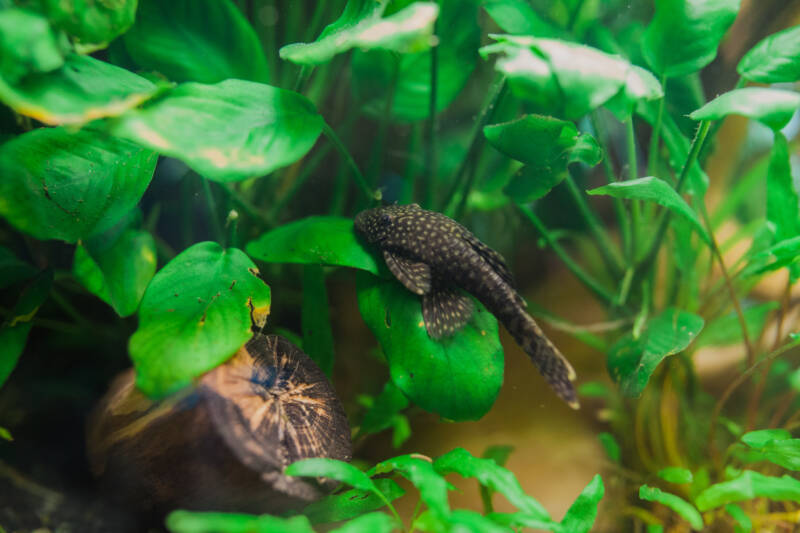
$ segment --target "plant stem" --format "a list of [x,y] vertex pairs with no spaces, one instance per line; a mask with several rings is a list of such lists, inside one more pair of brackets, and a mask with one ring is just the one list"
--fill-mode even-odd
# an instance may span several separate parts
[[386,133],[391,122],[394,99],[398,80],[400,56],[397,54],[393,54],[393,63],[392,78],[386,100],[384,110],[381,117],[372,152],[367,173],[367,181],[372,186],[379,182],[385,150]]
[[210,187],[209,181],[206,177],[201,177],[201,181],[203,190],[209,213],[208,212],[212,232],[217,243],[223,243],[224,238],[224,234],[217,215],[216,204],[213,194]]
[[[631,224],[630,218],[621,199],[615,197],[611,199],[617,216],[618,224],[620,229],[624,252],[629,264],[633,264],[634,260],[632,255]],[[608,183],[618,182],[610,159],[610,152],[606,137],[606,133],[597,117],[597,113],[593,112],[590,117],[591,123],[604,154],[602,162]]]
[[73,305],[54,288],[52,288],[50,295],[51,299],[75,322],[79,325],[85,327],[91,325],[90,321],[83,316]]
[[298,72],[298,74],[295,80],[294,85],[292,90],[296,92],[302,92],[302,89],[310,77],[313,71],[314,67],[309,65],[303,65]]
[[348,150],[328,123],[323,121],[323,132],[331,142],[346,162],[350,168],[355,181],[357,185],[365,196],[369,201],[376,200],[380,200],[381,196],[379,192],[371,190],[364,177]]
[[[423,206],[430,209],[434,204],[435,200],[434,196],[435,184],[437,179],[438,155],[436,134],[437,130],[437,113],[438,73],[438,46],[432,46],[430,49],[431,58],[430,83],[427,127],[424,170],[427,174],[424,184]],[[438,28],[438,18],[434,25],[434,35]]]
[[[484,137],[482,133],[483,128],[489,121],[497,104],[507,89],[507,84],[504,76],[500,76],[495,82],[489,94],[490,95],[487,103],[483,108],[471,136],[470,144],[464,158],[458,168],[456,172],[450,189],[442,202],[441,211],[447,212],[450,205],[454,205],[456,194],[461,186],[462,178],[478,151],[483,141]],[[463,194],[468,195],[468,189]]]
[[[655,122],[653,125],[650,142],[648,157],[648,175],[655,177],[659,151],[659,140],[660,132],[663,120],[663,116],[665,105],[666,93],[659,101],[658,109]],[[662,75],[660,82],[663,90],[666,91],[666,76]]]
[[274,222],[272,218],[265,214],[258,208],[252,204],[239,193],[235,188],[233,184],[223,184],[220,188],[242,211],[252,218],[270,226],[274,224]]
[[609,304],[613,304],[615,299],[612,294],[583,270],[552,237],[550,233],[538,217],[529,206],[519,203],[514,203],[525,217],[529,220],[567,267],[590,291],[600,299]]
[[[626,123],[626,136],[628,157],[629,179],[633,180],[638,178],[638,164],[636,152],[635,132],[633,124],[633,116]],[[639,230],[641,223],[641,209],[640,202],[635,199],[631,201],[631,251],[630,260],[635,261],[639,243]]]

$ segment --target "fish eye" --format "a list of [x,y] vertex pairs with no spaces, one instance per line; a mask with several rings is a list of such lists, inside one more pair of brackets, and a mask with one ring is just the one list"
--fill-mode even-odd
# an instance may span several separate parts
[[379,222],[383,225],[387,225],[387,226],[392,223],[393,219],[393,217],[387,213],[382,213],[379,218]]

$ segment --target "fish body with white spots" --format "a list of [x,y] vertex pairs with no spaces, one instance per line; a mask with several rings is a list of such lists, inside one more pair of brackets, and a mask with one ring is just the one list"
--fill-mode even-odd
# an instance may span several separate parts
[[469,293],[481,302],[509,331],[556,393],[573,408],[579,407],[573,383],[575,376],[574,370],[566,359],[546,336],[525,310],[526,304],[516,290],[513,278],[502,256],[477,239],[469,230],[443,214],[422,209],[416,204],[387,206],[363,211],[356,216],[354,229],[370,243],[379,248],[390,271],[407,289],[421,296],[423,318],[429,337],[436,339],[451,335],[468,322],[473,312],[473,302],[464,292]]

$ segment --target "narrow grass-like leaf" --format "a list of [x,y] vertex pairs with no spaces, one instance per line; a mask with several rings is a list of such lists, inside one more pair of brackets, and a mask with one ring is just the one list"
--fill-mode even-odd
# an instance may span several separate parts
[[693,529],[699,531],[703,529],[704,525],[702,517],[695,507],[688,502],[676,495],[662,491],[659,488],[642,485],[639,492],[639,496],[642,500],[657,502],[668,507],[674,511],[687,521]]
[[[341,493],[330,495],[305,507],[302,512],[304,516],[308,517],[312,524],[330,523],[348,519],[383,508],[386,504],[384,500],[377,495],[374,490],[352,489]],[[375,488],[383,494],[385,499],[391,502],[403,496],[405,492],[396,482],[388,478],[378,478],[374,480]]]
[[603,497],[605,491],[603,482],[601,477],[598,473],[581,493],[568,509],[561,523],[561,530],[564,532],[577,533],[585,533],[589,532],[594,524],[598,511],[598,504]]
[[[775,225],[775,242],[800,236],[800,208],[798,208],[798,194],[793,181],[788,144],[786,138],[780,131],[776,131],[767,176],[767,220]],[[800,93],[798,97],[800,103]]]
[[602,432],[597,436],[606,453],[610,460],[619,463],[621,458],[621,449],[617,441],[611,433],[606,432]]
[[786,83],[800,80],[800,24],[768,36],[762,40],[747,52],[737,66],[738,73],[744,78],[750,81],[762,83]]
[[357,489],[374,492],[378,489],[368,475],[346,462],[328,458],[309,458],[292,463],[284,469],[284,474],[291,476],[320,477],[325,477],[345,483]]
[[691,113],[690,117],[695,120],[720,120],[731,114],[742,115],[761,122],[774,130],[779,130],[785,126],[800,107],[800,93],[780,89],[756,87],[748,87],[733,90],[722,94],[699,109]]
[[20,281],[33,277],[36,273],[34,267],[28,263],[19,259],[11,251],[0,245],[0,289],[4,288]]
[[361,269],[376,275],[382,271],[375,256],[364,247],[357,237],[353,228],[353,219],[329,216],[314,216],[286,224],[270,231],[247,244],[246,249],[249,254],[259,260],[269,263],[293,263],[343,266]]
[[752,522],[749,516],[738,506],[734,504],[729,504],[725,506],[725,510],[736,522],[734,533],[750,533],[752,530]]
[[130,339],[129,351],[137,373],[137,386],[148,396],[159,398],[190,384],[192,380],[230,358],[252,336],[251,325],[263,326],[269,313],[270,289],[259,276],[257,268],[243,252],[234,248],[224,249],[214,242],[202,242],[194,245],[175,257],[156,274],[147,288],[138,311],[139,327]]
[[309,100],[300,94],[267,85],[236,79],[231,79],[212,85],[193,83],[182,84],[157,101],[141,109],[130,112],[108,125],[114,135],[126,138],[169,156],[176,157],[207,178],[218,181],[236,181],[267,174],[278,168],[294,163],[311,149],[322,131],[323,120]]
[[749,500],[758,497],[764,497],[778,501],[786,500],[800,503],[800,481],[788,475],[781,477],[767,476],[751,470],[745,470],[736,478],[710,486],[699,494],[696,499],[696,504],[700,511],[705,511],[731,503]]
[[303,349],[317,364],[330,379],[332,374],[334,362],[334,348],[333,333],[331,327],[328,297],[324,272],[320,265],[305,265],[303,269],[303,292],[301,312],[301,318],[303,338]]
[[706,242],[710,242],[708,234],[694,211],[678,193],[666,181],[650,176],[637,179],[613,183],[587,191],[591,195],[607,195],[618,198],[651,201],[657,203],[686,218]]

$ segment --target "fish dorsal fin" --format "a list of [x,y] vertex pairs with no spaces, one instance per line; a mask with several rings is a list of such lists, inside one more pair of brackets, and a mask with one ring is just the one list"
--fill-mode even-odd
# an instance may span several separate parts
[[527,307],[527,303],[516,291],[516,283],[502,255],[479,240],[469,232],[464,238],[474,251],[480,255],[498,275],[504,281],[514,290],[514,295],[517,302],[523,307]]
[[424,322],[429,336],[434,339],[452,335],[468,322],[473,313],[474,306],[471,298],[454,287],[450,287],[439,284],[434,284],[429,293],[424,295],[422,301],[422,310]]
[[387,250],[383,250],[383,255],[386,265],[394,276],[409,290],[421,296],[431,291],[431,271],[429,266],[424,263],[414,261],[393,253]]

